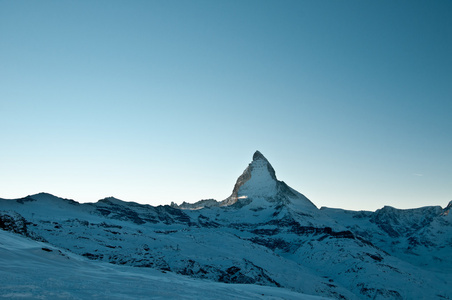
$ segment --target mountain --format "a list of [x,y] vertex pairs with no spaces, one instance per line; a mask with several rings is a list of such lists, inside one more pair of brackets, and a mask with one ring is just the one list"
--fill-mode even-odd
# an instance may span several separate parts
[[271,287],[305,296],[312,295],[340,299],[448,299],[452,275],[452,262],[450,255],[452,248],[452,223],[450,211],[451,203],[444,209],[438,206],[406,210],[396,209],[388,206],[374,212],[323,208],[318,209],[308,198],[277,179],[275,170],[264,156],[257,150],[251,162],[236,182],[230,196],[220,202],[212,199],[178,205],[153,206],[124,201],[110,197],[91,203],[82,204],[44,193],[13,200],[0,200],[0,228],[39,242],[83,258],[117,265],[150,269],[218,282]]
[[258,151],[253,154],[253,159],[243,173],[237,180],[231,195],[226,199],[220,202],[213,200],[202,200],[192,204],[184,203],[180,206],[176,206],[173,202],[172,206],[183,209],[197,209],[205,207],[224,206],[229,206],[234,205],[237,207],[242,207],[250,204],[256,208],[261,208],[274,205],[287,205],[289,204],[301,206],[308,210],[317,208],[312,202],[303,195],[294,190],[282,181],[277,180],[275,171],[266,158]]

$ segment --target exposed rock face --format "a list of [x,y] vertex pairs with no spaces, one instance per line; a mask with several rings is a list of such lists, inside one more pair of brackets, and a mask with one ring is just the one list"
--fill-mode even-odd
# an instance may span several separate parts
[[450,211],[452,208],[452,201],[450,201],[448,205],[443,209],[442,215],[446,216],[450,215]]
[[6,231],[9,231],[27,236],[28,236],[26,220],[19,214],[15,212],[4,212],[0,211],[0,229],[2,229]]

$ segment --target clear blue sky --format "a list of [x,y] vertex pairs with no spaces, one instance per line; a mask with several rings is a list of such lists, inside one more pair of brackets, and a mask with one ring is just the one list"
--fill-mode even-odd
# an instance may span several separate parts
[[260,150],[272,164],[279,178],[311,199],[316,205],[361,210],[374,210],[385,205],[408,208],[430,205],[446,205],[452,198],[452,1],[112,1],[0,1],[0,198],[16,198],[43,191],[82,202],[93,202],[107,196],[154,205],[211,198],[221,200],[230,195],[235,181],[250,161],[255,150]]

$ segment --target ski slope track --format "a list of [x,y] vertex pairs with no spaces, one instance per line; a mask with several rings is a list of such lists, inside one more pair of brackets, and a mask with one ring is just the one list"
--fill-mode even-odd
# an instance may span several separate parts
[[277,179],[275,170],[264,156],[257,150],[252,161],[238,179],[230,196],[222,201],[211,200],[154,207],[120,200],[110,197],[94,203],[81,203],[43,193],[12,200],[0,199],[0,264],[0,297],[11,298],[109,299],[166,298],[205,299],[322,299],[450,299],[452,279],[452,201],[444,209],[439,206],[404,210],[386,206],[376,211],[351,211],[329,208],[318,208],[303,195]]

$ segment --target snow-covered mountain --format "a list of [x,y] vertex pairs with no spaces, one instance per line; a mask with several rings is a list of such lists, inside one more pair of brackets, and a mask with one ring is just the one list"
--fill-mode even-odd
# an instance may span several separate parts
[[[92,203],[82,204],[43,193],[13,200],[0,200],[0,228],[24,236],[60,250],[92,260],[134,267],[159,270],[217,282],[265,286],[288,292],[302,296],[313,295],[341,299],[449,299],[452,280],[452,262],[450,255],[452,248],[452,217],[450,211],[452,202],[445,208],[429,207],[407,210],[385,207],[374,212],[322,208],[318,209],[309,199],[277,179],[275,171],[266,158],[258,150],[253,156],[253,160],[238,179],[230,196],[223,201],[203,200],[192,204],[186,203],[155,207],[108,198]],[[198,296],[203,297],[201,289]]]
[[309,211],[317,208],[312,202],[303,195],[294,190],[282,181],[277,180],[275,171],[266,158],[258,151],[253,154],[253,159],[243,173],[237,180],[232,193],[228,198],[220,202],[213,200],[202,200],[193,204],[184,203],[180,206],[176,206],[173,202],[172,206],[183,209],[197,209],[205,207],[230,206],[241,207],[248,205],[257,209],[277,205],[298,205],[300,209]]

